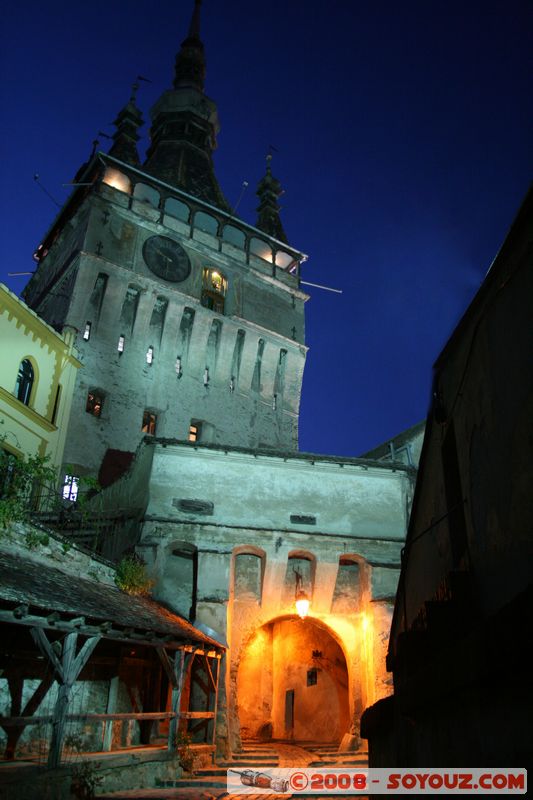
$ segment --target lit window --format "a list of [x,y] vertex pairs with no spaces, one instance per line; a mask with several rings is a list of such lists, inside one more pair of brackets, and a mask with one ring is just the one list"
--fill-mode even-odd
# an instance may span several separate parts
[[142,432],[151,435],[155,435],[156,431],[157,419],[156,415],[149,411],[144,411],[143,415],[142,428]]
[[87,396],[86,408],[86,412],[96,417],[100,417],[102,409],[104,398],[102,394],[94,391],[90,391]]
[[196,421],[190,423],[189,431],[188,440],[192,442],[196,442],[200,440],[201,430],[201,423]]
[[33,367],[29,359],[25,359],[20,363],[19,367],[15,389],[15,395],[19,401],[26,405],[29,405],[33,385],[35,376]]
[[117,348],[117,349],[120,355],[124,352],[125,343],[125,339],[124,335],[120,335],[119,338]]
[[217,270],[206,268],[203,272],[203,284],[201,302],[204,307],[219,313],[224,313],[225,298],[227,291],[227,279]]
[[62,496],[64,500],[72,501],[72,502],[76,501],[78,496],[79,477],[66,474],[64,477],[64,480],[62,492]]
[[151,345],[147,350],[146,355],[146,362],[149,366],[153,363],[154,353],[154,349]]
[[83,339],[87,341],[90,339],[91,331],[91,322],[87,321],[85,325],[85,327],[83,335]]
[[181,357],[179,355],[176,359],[175,365],[175,369],[177,377],[177,378],[181,378],[183,373]]

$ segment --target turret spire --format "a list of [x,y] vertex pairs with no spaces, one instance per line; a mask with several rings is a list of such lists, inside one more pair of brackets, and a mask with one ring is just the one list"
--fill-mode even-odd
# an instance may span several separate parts
[[256,193],[260,200],[259,206],[257,208],[258,215],[256,227],[282,242],[289,243],[282,224],[279,213],[281,209],[277,202],[278,197],[282,195],[283,191],[280,183],[272,174],[271,165],[272,155],[270,152],[266,158],[267,165],[265,175],[259,183]]
[[139,127],[143,124],[143,118],[141,113],[136,104],[136,95],[139,88],[139,77],[132,86],[131,95],[127,104],[122,108],[114,122],[116,130],[112,137],[114,141],[108,153],[120,160],[135,166],[140,166],[140,160],[136,144],[140,137],[137,131]]

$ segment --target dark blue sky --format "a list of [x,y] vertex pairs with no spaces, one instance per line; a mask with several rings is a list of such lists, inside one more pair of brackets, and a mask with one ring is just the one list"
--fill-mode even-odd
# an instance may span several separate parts
[[[303,450],[357,456],[420,420],[427,411],[432,363],[478,287],[517,212],[531,178],[531,65],[532,5],[525,0],[424,2],[336,0],[270,0],[269,4],[230,0],[204,0],[202,30],[208,63],[206,91],[217,103],[222,126],[216,160],[218,178],[231,205],[236,202],[244,179],[250,184],[238,211],[245,220],[255,222],[255,190],[269,145],[275,146],[273,170],[285,188],[283,219],[291,244],[309,254],[303,278],[343,289],[342,296],[314,289],[307,307],[308,355],[301,412],[300,445]],[[131,84],[139,72],[153,81],[141,87],[138,99],[147,120],[151,103],[171,84],[174,58],[188,25],[193,0],[58,2],[10,2],[4,9],[1,37],[2,179],[1,279],[18,294],[27,278],[7,278],[7,273],[33,269],[32,254],[57,210],[33,180],[34,172],[60,202],[68,196],[67,183],[88,155],[99,130],[112,133],[111,121],[128,98]]]

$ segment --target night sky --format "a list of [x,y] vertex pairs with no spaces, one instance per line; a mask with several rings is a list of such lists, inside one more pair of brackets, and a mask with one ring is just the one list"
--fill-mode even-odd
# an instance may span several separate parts
[[[300,449],[342,455],[358,455],[423,419],[428,407],[432,364],[483,279],[526,193],[531,175],[531,62],[529,54],[533,24],[533,7],[527,0],[420,2],[337,0],[271,0],[267,3],[238,0],[204,0],[201,24],[207,59],[206,93],[217,102],[222,127],[215,157],[217,176],[229,203],[235,205],[244,180],[250,183],[237,212],[244,220],[255,224],[256,190],[269,146],[274,146],[273,171],[285,188],[282,217],[291,244],[309,255],[302,278],[344,290],[342,296],[312,288],[307,308],[308,356],[301,409]],[[6,273],[33,270],[32,254],[58,210],[33,178],[34,174],[60,203],[68,196],[67,184],[90,152],[94,137],[106,151],[111,143],[97,132],[112,133],[111,122],[129,97],[130,87],[138,74],[148,77],[137,97],[147,122],[150,105],[172,82],[174,57],[187,30],[193,0],[17,3],[11,0],[4,7],[1,36],[2,202],[1,280],[19,294],[28,278],[9,278]]]

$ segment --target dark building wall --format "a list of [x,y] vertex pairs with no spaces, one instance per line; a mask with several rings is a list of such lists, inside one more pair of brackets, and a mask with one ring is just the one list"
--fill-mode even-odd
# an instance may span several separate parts
[[532,242],[533,196],[529,194],[479,291],[435,365],[434,394],[423,450],[390,638],[388,664],[394,673],[395,697],[366,711],[363,728],[370,741],[372,765],[446,765],[453,764],[521,766],[531,755],[525,710],[532,702],[527,653],[532,608],[531,585],[533,574],[533,457],[533,383],[531,305],[533,295]]

